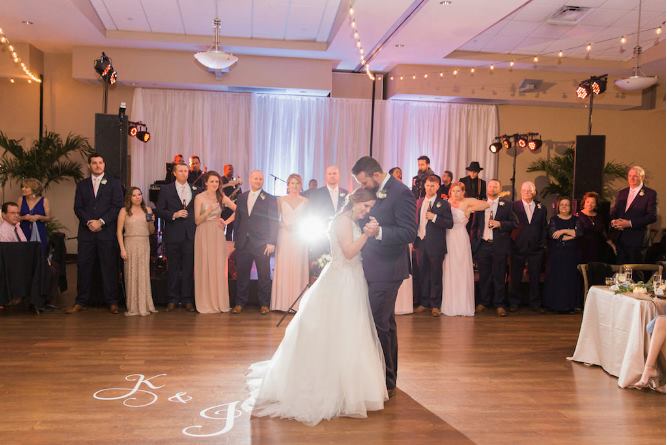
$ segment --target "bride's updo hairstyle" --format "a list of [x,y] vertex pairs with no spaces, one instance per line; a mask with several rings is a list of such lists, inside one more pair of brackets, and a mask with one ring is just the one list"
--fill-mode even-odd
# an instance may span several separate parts
[[345,205],[341,208],[340,213],[350,210],[354,204],[358,203],[365,202],[377,199],[375,192],[365,188],[359,187],[347,195]]

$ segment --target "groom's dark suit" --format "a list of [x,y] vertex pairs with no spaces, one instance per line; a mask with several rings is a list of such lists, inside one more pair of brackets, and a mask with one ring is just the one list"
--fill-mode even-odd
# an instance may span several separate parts
[[381,231],[377,238],[369,239],[362,250],[363,266],[369,289],[369,299],[378,335],[384,354],[386,369],[386,384],[388,389],[396,388],[397,370],[397,355],[398,347],[394,311],[398,290],[403,280],[408,277],[410,270],[408,245],[415,240],[417,232],[415,217],[415,199],[410,190],[403,184],[390,176],[378,193],[378,200],[369,214],[379,222]]

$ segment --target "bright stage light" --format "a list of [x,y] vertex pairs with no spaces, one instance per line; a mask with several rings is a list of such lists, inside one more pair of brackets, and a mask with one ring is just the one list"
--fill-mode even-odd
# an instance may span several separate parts
[[323,241],[327,237],[328,229],[328,225],[327,218],[312,216],[308,216],[299,224],[298,231],[300,238],[307,243],[315,243]]

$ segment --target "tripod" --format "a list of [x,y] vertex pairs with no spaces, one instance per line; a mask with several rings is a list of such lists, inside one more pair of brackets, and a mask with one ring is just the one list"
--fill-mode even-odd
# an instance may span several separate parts
[[296,310],[293,309],[294,307],[297,303],[311,286],[312,283],[309,282],[303,289],[298,296],[292,303],[288,309],[283,315],[275,327],[279,327],[286,317],[291,314],[296,314]]

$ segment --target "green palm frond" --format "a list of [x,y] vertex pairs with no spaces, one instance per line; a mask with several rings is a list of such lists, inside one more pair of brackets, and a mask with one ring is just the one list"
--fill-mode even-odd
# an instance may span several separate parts
[[3,160],[0,166],[0,183],[4,184],[9,180],[17,182],[27,177],[33,177],[43,182],[45,189],[52,183],[58,183],[68,179],[78,181],[83,178],[80,168],[80,164],[74,160],[70,159],[71,155],[86,156],[94,151],[87,138],[69,133],[64,141],[58,133],[47,131],[40,140],[35,140],[27,151],[21,146],[20,141],[9,139],[4,133],[0,132],[0,148],[4,149],[2,156]]

